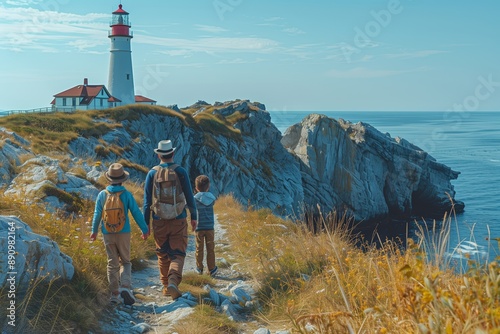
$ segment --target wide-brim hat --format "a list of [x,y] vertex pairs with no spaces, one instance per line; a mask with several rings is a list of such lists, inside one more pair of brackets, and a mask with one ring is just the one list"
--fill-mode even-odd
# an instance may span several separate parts
[[121,163],[114,163],[112,164],[111,164],[108,170],[105,174],[105,178],[112,184],[122,183],[123,182],[129,178],[129,172],[125,171]]
[[173,147],[171,140],[163,140],[158,143],[158,148],[153,150],[155,151],[154,152],[161,155],[166,155],[172,153],[176,150],[176,147]]

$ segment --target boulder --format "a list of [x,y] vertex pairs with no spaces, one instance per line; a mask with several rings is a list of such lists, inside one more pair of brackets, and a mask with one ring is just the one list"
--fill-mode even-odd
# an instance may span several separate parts
[[[5,195],[21,197],[22,198],[40,198],[44,199],[45,194],[40,191],[43,187],[47,187],[57,188],[66,192],[78,194],[80,197],[91,200],[95,200],[99,191],[91,182],[71,172],[65,172],[60,166],[59,160],[43,156],[39,156],[28,160],[19,167],[19,172],[13,179],[5,192]],[[58,209],[61,202],[57,201],[53,198],[46,198],[49,205],[57,203],[58,207],[52,207],[52,209]],[[71,164],[79,164],[80,167],[85,165],[72,160]],[[86,166],[89,170],[92,167]]]
[[7,130],[3,128],[0,128],[0,133],[8,138],[0,140],[0,180],[7,183],[11,181],[13,177],[15,168],[22,163],[20,158],[22,155],[27,156],[34,155],[22,146],[28,146],[29,142],[15,133]]
[[53,279],[60,278],[67,280],[71,280],[74,274],[74,267],[72,263],[72,259],[61,251],[56,243],[48,237],[34,233],[30,227],[15,216],[0,216],[0,248],[2,249],[0,265],[0,283],[2,288],[11,282],[15,282],[16,291],[25,291],[32,282],[32,280],[40,279],[49,281]]

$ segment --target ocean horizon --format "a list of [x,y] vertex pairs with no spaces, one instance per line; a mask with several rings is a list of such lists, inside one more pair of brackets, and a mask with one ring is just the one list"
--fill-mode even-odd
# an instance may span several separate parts
[[[270,111],[272,122],[283,134],[289,126],[298,123],[307,115],[317,113],[336,119],[342,118],[353,123],[361,122],[369,124],[382,133],[389,133],[392,138],[401,137],[416,145],[434,157],[437,161],[460,173],[458,179],[451,181],[456,192],[455,199],[465,203],[465,211],[452,218],[452,222],[449,249],[450,256],[457,257],[466,253],[481,260],[494,260],[500,253],[497,241],[488,241],[494,238],[500,238],[500,223],[498,219],[500,212],[498,201],[500,197],[500,126],[500,112],[490,111],[470,111],[466,112],[450,111],[401,112],[393,111],[332,111],[328,112],[298,111]],[[382,235],[389,238],[404,238],[405,226],[383,227]],[[410,229],[415,221],[409,221]]]

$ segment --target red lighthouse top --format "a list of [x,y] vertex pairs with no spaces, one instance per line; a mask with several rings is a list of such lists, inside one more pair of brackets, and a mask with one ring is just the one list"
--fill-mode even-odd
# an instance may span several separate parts
[[132,35],[129,29],[131,26],[129,20],[129,13],[122,9],[122,4],[120,4],[118,9],[112,13],[112,18],[110,26],[111,30],[109,37],[118,36],[124,36],[132,38]]

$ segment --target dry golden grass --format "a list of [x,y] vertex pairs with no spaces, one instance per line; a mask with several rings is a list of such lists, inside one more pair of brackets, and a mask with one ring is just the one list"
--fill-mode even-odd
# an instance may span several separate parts
[[[258,298],[263,308],[254,315],[273,329],[286,329],[307,334],[312,327],[319,333],[500,333],[500,269],[497,261],[484,265],[471,261],[467,272],[459,274],[446,266],[449,262],[426,256],[429,242],[409,241],[403,252],[398,245],[388,242],[378,248],[367,245],[357,248],[344,217],[324,218],[322,231],[311,232],[309,224],[298,224],[278,218],[268,210],[245,209],[230,196],[222,196],[217,200],[215,210],[221,223],[225,227],[229,246],[225,248],[233,257],[232,262],[239,263],[240,269],[252,277],[258,288]],[[102,240],[92,243],[88,241],[93,207],[87,206],[72,218],[47,213],[44,207],[0,196],[0,213],[17,215],[37,232],[49,236],[59,244],[62,251],[72,257],[76,271],[73,282],[35,282],[20,304],[19,323],[28,332],[69,332],[73,329],[94,330],[107,299],[106,258]],[[177,324],[175,330],[179,333],[238,333],[238,324],[231,321],[208,305],[199,305],[191,316]],[[214,283],[209,276],[185,273],[182,290],[190,291],[201,300],[207,295],[202,286]],[[146,243],[140,239],[140,230],[132,223],[132,259],[148,258],[154,249],[152,237]],[[140,184],[125,184],[137,195],[143,193]],[[6,291],[0,291],[2,297]]]
[[69,142],[79,136],[99,136],[109,131],[119,125],[97,124],[94,123],[89,115],[82,112],[72,113],[72,114],[57,112],[59,113],[44,113],[20,114],[3,117],[0,120],[0,125],[12,130],[31,142],[33,151],[37,153],[43,152],[62,151],[66,150]]
[[226,315],[217,312],[210,306],[201,304],[195,307],[194,312],[191,316],[182,320],[174,326],[174,332],[181,334],[234,334],[239,333],[238,324],[228,319]]
[[216,205],[219,221],[225,226],[233,249],[245,270],[250,273],[259,287],[258,296],[264,308],[260,317],[271,325],[286,321],[289,328],[301,333],[307,333],[313,327],[321,333],[500,333],[500,269],[497,261],[484,265],[474,262],[469,263],[471,269],[460,275],[446,264],[445,258],[428,260],[421,242],[409,241],[404,252],[394,243],[388,242],[378,249],[367,245],[361,248],[355,246],[343,217],[325,218],[323,224],[328,228],[313,234],[306,224],[298,225],[278,218],[266,210],[245,210],[231,197],[220,197]]
[[[58,244],[62,252],[72,257],[75,270],[75,275],[71,282],[62,282],[58,281],[44,282],[39,281],[33,282],[23,299],[18,301],[21,306],[17,314],[20,323],[27,332],[44,332],[71,333],[76,328],[85,331],[94,331],[98,329],[98,320],[103,309],[108,304],[108,285],[106,277],[106,270],[107,258],[102,239],[101,232],[95,242],[90,242],[91,224],[94,206],[92,202],[86,202],[78,215],[69,216],[65,214],[47,212],[45,206],[0,195],[0,214],[17,216],[31,227],[35,233],[48,236]],[[145,241],[140,238],[141,233],[136,224],[132,222],[131,251],[131,257],[134,270],[139,269],[141,265],[140,259],[148,258],[154,253],[154,242],[152,237]],[[0,291],[1,300],[8,300],[4,297],[5,291]]]

